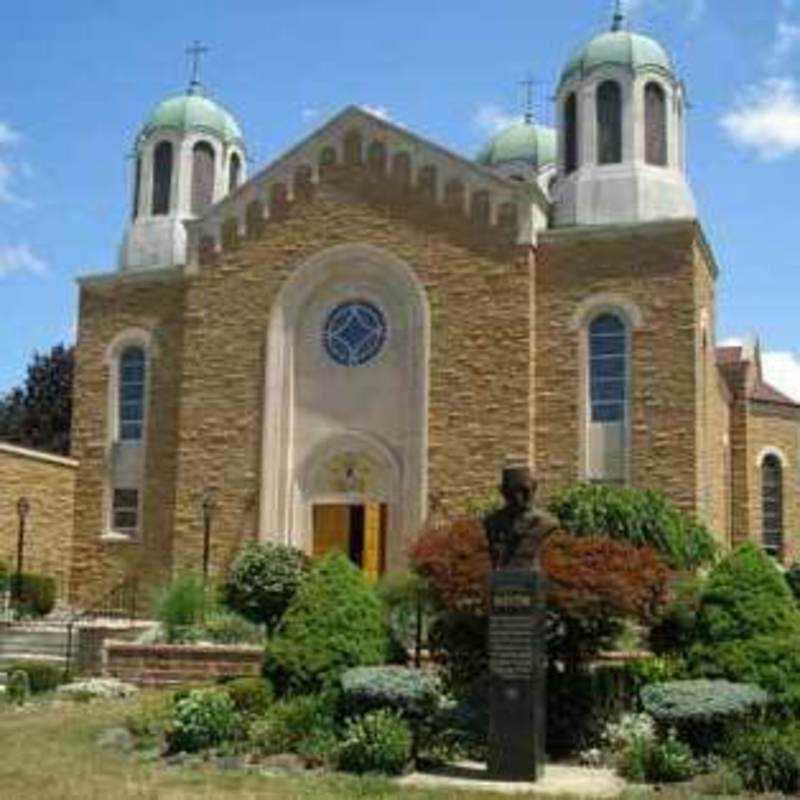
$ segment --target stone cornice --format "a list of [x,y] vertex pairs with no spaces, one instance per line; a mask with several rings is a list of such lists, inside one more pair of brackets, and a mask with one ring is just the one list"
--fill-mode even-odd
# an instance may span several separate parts
[[14,457],[25,458],[50,464],[74,469],[79,466],[79,462],[74,459],[40,451],[0,442],[0,455],[9,455]]
[[153,269],[115,271],[106,273],[90,274],[76,277],[76,281],[80,287],[88,287],[103,286],[118,283],[130,283],[156,281],[180,280],[184,275],[182,265]]

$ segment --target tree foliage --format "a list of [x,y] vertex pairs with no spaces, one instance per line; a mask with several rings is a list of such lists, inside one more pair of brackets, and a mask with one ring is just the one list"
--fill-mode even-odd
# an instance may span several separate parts
[[69,454],[72,411],[72,392],[74,365],[74,348],[59,344],[52,348],[49,353],[35,353],[28,367],[24,385],[13,389],[0,400],[0,440],[18,445],[65,455]]
[[578,536],[606,536],[640,546],[650,546],[664,558],[674,570],[692,570],[712,562],[718,550],[712,535],[703,524],[681,511],[660,492],[594,484],[574,484],[555,494],[548,504],[549,510],[558,517],[565,529]]

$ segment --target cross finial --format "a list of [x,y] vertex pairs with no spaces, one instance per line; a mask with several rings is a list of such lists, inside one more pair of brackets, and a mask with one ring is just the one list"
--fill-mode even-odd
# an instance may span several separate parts
[[524,119],[527,124],[532,124],[534,117],[534,89],[536,85],[536,82],[530,74],[526,79],[520,82],[520,85],[523,89],[525,93],[524,98]]
[[621,30],[625,20],[625,16],[623,4],[623,0],[615,0],[615,12],[614,12],[611,30],[614,32]]
[[200,57],[208,52],[209,48],[196,40],[193,45],[187,48],[186,52],[192,59],[191,79],[189,86],[189,94],[197,93],[202,87],[199,79]]

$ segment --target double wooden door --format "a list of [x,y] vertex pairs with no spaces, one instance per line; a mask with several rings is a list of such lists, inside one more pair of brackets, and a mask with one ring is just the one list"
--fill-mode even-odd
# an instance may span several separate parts
[[313,545],[313,553],[315,557],[324,555],[332,550],[337,549],[344,553],[358,566],[362,569],[369,580],[376,581],[385,570],[386,505],[377,503],[368,503],[361,505],[333,504],[315,505],[313,519],[314,528]]

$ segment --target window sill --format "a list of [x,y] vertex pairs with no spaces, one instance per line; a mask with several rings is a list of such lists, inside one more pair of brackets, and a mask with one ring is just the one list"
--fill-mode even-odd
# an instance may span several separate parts
[[126,534],[115,532],[107,532],[100,537],[102,542],[115,543],[125,543],[138,544],[140,540],[137,534]]

